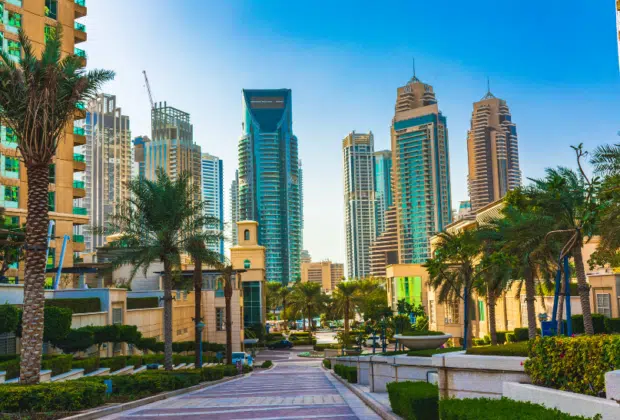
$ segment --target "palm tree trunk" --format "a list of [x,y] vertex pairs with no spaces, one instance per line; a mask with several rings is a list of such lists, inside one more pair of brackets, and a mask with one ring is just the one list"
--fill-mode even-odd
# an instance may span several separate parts
[[[563,315],[564,309],[564,297],[566,293],[565,288],[565,282],[560,277],[560,294],[558,298],[559,300],[558,304],[557,321],[557,335],[560,335],[562,331],[562,327],[564,314]],[[569,293],[570,295],[570,290]]]
[[35,384],[39,382],[43,343],[44,305],[44,289],[46,262],[47,234],[49,221],[48,210],[48,197],[49,169],[47,165],[27,167],[28,183],[27,221],[25,270],[24,277],[24,301],[22,317],[22,329],[20,363],[20,382],[24,384]]
[[528,269],[525,277],[526,301],[528,324],[528,338],[533,340],[536,336],[536,325],[535,300],[535,288],[534,273],[532,269]]
[[[202,260],[199,258],[194,258],[194,280],[195,302],[195,309],[194,320],[196,326],[202,321],[201,310],[202,274]],[[202,339],[201,331],[196,327],[195,330],[195,368],[201,368],[200,362],[201,362],[200,346]]]
[[348,298],[345,302],[344,309],[344,345],[346,348],[349,344],[349,303]]
[[281,319],[285,321],[284,324],[284,330],[287,331],[288,329],[288,320],[285,318],[286,316],[287,302],[286,298],[283,298],[282,303],[282,314]]
[[[587,282],[582,254],[582,240],[580,237],[573,249],[573,254],[577,278],[579,295],[581,303],[584,326],[584,330],[587,335],[594,335],[590,303],[590,288]],[[570,291],[565,291],[569,294],[570,294]]]
[[226,358],[228,364],[232,364],[232,324],[231,303],[233,291],[232,284],[232,279],[230,276],[225,279],[225,317],[226,339]]
[[488,296],[488,310],[489,328],[491,339],[491,345],[497,345],[497,341],[496,318],[496,299],[494,291],[489,291]]
[[312,321],[311,314],[311,310],[308,306],[307,314],[308,318],[308,328],[310,343],[312,340]]
[[166,258],[164,260],[164,368],[168,371],[173,371],[172,344],[173,339],[172,330],[172,269],[170,261]]

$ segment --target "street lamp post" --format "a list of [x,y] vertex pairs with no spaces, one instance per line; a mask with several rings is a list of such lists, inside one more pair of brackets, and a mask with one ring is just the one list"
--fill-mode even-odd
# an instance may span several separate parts
[[196,366],[197,369],[201,369],[203,364],[203,357],[202,336],[202,332],[205,326],[205,324],[201,321],[196,324],[196,329],[200,337],[199,348],[199,366]]

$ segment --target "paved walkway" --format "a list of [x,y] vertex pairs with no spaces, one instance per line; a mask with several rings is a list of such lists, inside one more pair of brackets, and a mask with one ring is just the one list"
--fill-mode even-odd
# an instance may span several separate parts
[[107,417],[105,419],[126,419],[155,420],[188,418],[196,419],[240,420],[251,419],[271,420],[282,419],[303,419],[376,420],[381,419],[344,386],[320,368],[320,362],[310,363],[306,362],[296,363],[291,360],[285,363],[277,363],[273,369],[261,372],[255,372],[248,377],[239,379]]

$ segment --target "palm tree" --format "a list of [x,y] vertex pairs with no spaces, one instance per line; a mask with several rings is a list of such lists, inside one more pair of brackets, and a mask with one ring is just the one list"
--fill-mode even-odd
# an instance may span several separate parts
[[114,78],[114,73],[106,70],[84,71],[80,57],[72,55],[61,58],[61,27],[59,24],[47,41],[39,60],[36,56],[29,38],[20,29],[19,38],[23,53],[17,66],[5,52],[0,52],[0,121],[17,135],[18,149],[27,171],[28,188],[26,250],[24,281],[24,297],[22,342],[20,361],[20,382],[27,384],[38,383],[41,364],[43,324],[44,288],[47,243],[49,167],[56,153],[59,142],[65,138],[65,133],[75,117],[77,102],[94,98],[101,85]]
[[267,307],[273,311],[274,317],[277,310],[281,303],[281,299],[279,293],[282,287],[285,287],[279,282],[273,281],[269,281],[266,285],[266,301]]
[[226,340],[226,359],[228,364],[232,364],[232,308],[231,304],[233,292],[237,274],[230,264],[222,269],[220,278],[223,281],[225,302],[225,318]]
[[443,303],[453,303],[460,299],[464,301],[464,348],[470,347],[471,333],[469,314],[469,307],[474,286],[486,273],[488,267],[482,266],[479,260],[482,249],[482,244],[475,230],[467,230],[457,233],[441,232],[438,236],[438,241],[434,256],[424,264],[428,271],[430,278],[429,284],[438,292],[438,302]]
[[109,248],[122,248],[122,252],[115,252],[111,264],[115,267],[127,264],[132,265],[131,280],[140,269],[146,271],[153,262],[163,263],[164,309],[164,348],[165,358],[164,365],[166,370],[172,370],[172,302],[173,274],[179,271],[181,263],[180,258],[181,252],[187,250],[200,232],[207,228],[203,215],[203,205],[199,200],[195,200],[198,186],[191,182],[191,174],[183,173],[174,181],[160,167],[154,181],[141,178],[137,178],[127,182],[131,197],[127,202],[119,205],[116,213],[110,215],[110,222],[105,231],[116,233],[116,239],[109,244]]
[[[288,302],[291,292],[291,288],[287,286],[282,285],[278,290],[277,293],[279,303],[282,307],[282,314],[281,319],[285,319],[285,314],[287,308]],[[288,330],[288,322],[285,320],[285,330]]]
[[387,302],[387,293],[385,287],[384,288],[385,279],[375,278],[365,278],[358,281],[357,280],[358,288],[354,301],[359,313],[365,318],[376,309]]
[[333,301],[335,312],[344,317],[344,342],[345,348],[349,343],[348,339],[349,337],[349,321],[352,315],[355,313],[354,308],[354,301],[359,288],[359,281],[347,281],[345,282],[341,282],[337,285],[332,297],[332,303]]
[[304,283],[296,283],[293,288],[290,298],[290,303],[296,311],[300,311],[303,319],[303,328],[306,332],[306,317],[309,323],[310,338],[312,338],[312,319],[313,315],[318,313],[318,311],[324,307],[326,301],[324,296],[321,292],[320,284],[309,282]]

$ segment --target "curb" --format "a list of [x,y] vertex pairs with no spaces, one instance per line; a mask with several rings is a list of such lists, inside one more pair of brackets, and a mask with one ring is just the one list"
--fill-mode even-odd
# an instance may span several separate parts
[[89,411],[67,417],[63,417],[63,420],[88,420],[95,419],[129,410],[180,395],[228,382],[241,379],[252,374],[248,373],[240,376],[225,378],[216,381],[206,382],[186,388],[162,393],[134,401],[116,405],[100,407]]
[[402,420],[402,418],[392,413],[386,412],[384,408],[373,399],[365,395],[365,393],[360,391],[334,373],[330,371],[328,372],[336,379],[359,398],[379,416],[384,420]]

